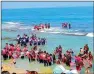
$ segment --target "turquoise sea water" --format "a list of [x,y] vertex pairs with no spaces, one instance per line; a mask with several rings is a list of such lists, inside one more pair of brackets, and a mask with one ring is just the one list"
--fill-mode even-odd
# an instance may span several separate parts
[[7,22],[19,22],[24,24],[25,25],[30,25],[42,23],[51,23],[51,26],[56,26],[57,28],[57,26],[61,27],[61,23],[63,22],[67,22],[72,24],[72,29],[77,29],[75,30],[80,29],[83,31],[87,31],[89,32],[93,31],[93,7],[63,7],[61,8],[35,8],[19,9],[2,9],[2,23]]
[[[7,28],[8,30],[12,29],[16,27],[17,28],[19,28],[19,25],[23,27],[27,27],[28,26],[29,28],[35,24],[44,23],[48,23],[50,22],[52,27],[61,27],[61,23],[63,22],[67,22],[71,23],[72,27],[71,31],[72,30],[73,31],[77,30],[78,32],[82,32],[89,33],[93,32],[93,7],[66,7],[64,8],[44,8],[22,9],[2,9],[2,28],[3,26],[2,31],[2,38],[6,37],[15,38],[19,34],[23,35],[24,33],[28,33],[26,34],[30,35],[32,31],[27,28],[26,30],[24,29],[20,30],[13,32],[15,31],[7,31],[3,29],[3,28]],[[93,37],[81,36],[66,35],[60,34],[44,33],[37,33],[36,32],[37,36],[41,37],[45,37],[47,40],[47,44],[45,46],[41,46],[42,50],[45,50],[49,52],[50,53],[52,53],[54,50],[58,45],[62,45],[63,49],[63,53],[64,52],[68,49],[72,48],[75,53],[78,54],[80,50],[81,47],[82,49],[85,44],[89,44],[88,45],[90,49],[90,51],[93,51]],[[3,40],[2,41],[2,48],[3,48],[6,42],[11,43],[15,43],[15,41]],[[12,23],[7,23],[7,22],[11,22]]]
[[[87,32],[85,33],[93,32],[93,7],[64,7],[60,8],[38,8],[16,9],[2,9],[2,27],[6,27],[7,29],[11,29],[15,27],[19,28],[18,24],[19,25],[27,27],[28,26],[29,28],[35,24],[44,23],[51,23],[51,26],[54,27],[61,27],[61,23],[63,22],[67,22],[71,23],[72,27],[71,31],[72,29],[73,31],[77,30],[79,32]],[[93,43],[92,39],[93,39],[92,37],[80,36],[69,36],[58,34],[41,33],[37,34],[37,35],[46,37],[48,41],[48,43],[46,47],[50,49],[47,49],[47,50],[51,49],[50,50],[49,53],[52,49],[53,51],[55,47],[59,45],[63,45],[65,49],[73,48],[75,50],[79,50],[80,47],[83,47],[84,44],[89,44],[90,48],[90,50],[93,50]],[[8,32],[2,31],[2,37],[10,37],[10,36],[15,38],[16,36],[20,31],[14,32]],[[28,32],[28,27],[26,31],[25,29],[25,32],[29,33],[30,35],[31,33],[31,31]],[[51,44],[53,44],[53,47],[51,47]],[[6,22],[10,22],[11,23],[6,23]],[[21,33],[23,33],[24,29]]]

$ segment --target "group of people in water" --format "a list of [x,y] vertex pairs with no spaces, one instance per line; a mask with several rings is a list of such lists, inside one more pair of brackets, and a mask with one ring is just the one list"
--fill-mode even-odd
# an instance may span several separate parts
[[4,60],[10,59],[14,59],[21,58],[21,59],[28,58],[29,62],[35,61],[35,60],[39,62],[40,63],[44,63],[44,66],[51,66],[52,58],[52,54],[47,53],[49,52],[43,51],[40,49],[38,51],[37,45],[34,45],[34,46],[30,51],[27,46],[24,46],[21,50],[21,46],[18,44],[15,45],[6,43],[6,45],[2,51],[2,55]]
[[[88,70],[88,69],[92,67],[93,56],[91,52],[90,53],[89,48],[87,44],[83,47],[85,48],[80,48],[80,53],[78,55],[74,55],[74,54],[73,50],[71,49],[67,50],[65,54],[63,53],[63,49],[61,45],[60,45],[57,47],[56,48],[54,52],[54,53],[51,54],[46,51],[42,51],[40,48],[39,50],[37,45],[34,45],[30,51],[27,46],[26,44],[21,50],[21,48],[20,44],[16,44],[16,45],[6,43],[6,45],[2,51],[2,55],[4,60],[10,59],[14,58],[12,59],[22,58],[20,59],[28,58],[29,62],[36,61],[40,62],[38,63],[43,63],[45,67],[46,66],[51,66],[52,64],[61,63],[63,62],[64,63],[68,66],[71,67],[71,64],[75,64],[77,70],[80,71],[82,67],[86,67],[87,72]],[[74,60],[75,60],[73,63],[72,59],[73,61],[73,56],[74,56]]]
[[76,70],[80,72],[83,66],[84,68],[85,66],[86,72],[88,74],[89,72],[89,68],[92,68],[93,62],[92,64],[93,60],[93,56],[91,52],[90,50],[89,52],[89,48],[87,43],[83,48],[80,48],[80,51],[78,55],[75,55],[74,51],[72,49],[68,50],[67,50],[65,54],[62,54],[62,49],[60,45],[59,48],[57,47],[56,46],[55,55],[58,54],[58,58],[57,63],[59,63],[59,64],[63,62],[64,63],[68,66],[71,67],[71,68],[75,66]]
[[25,46],[29,43],[30,46],[35,45],[45,45],[46,43],[46,38],[40,38],[35,35],[37,34],[34,35],[33,33],[31,37],[27,36],[29,35],[24,34],[22,38],[20,35],[19,36],[18,34],[16,39],[19,45],[20,43],[21,46]]
[[71,24],[69,23],[62,23],[62,28],[72,29],[71,28]]
[[46,29],[50,29],[50,23],[46,23],[48,24],[42,24],[36,25],[34,26],[34,30],[41,30]]
[[[50,29],[50,23],[46,24],[42,24],[36,25],[34,26],[34,30],[38,30],[37,31],[45,29]],[[71,24],[69,23],[62,23],[62,28],[65,29],[71,29]]]
[[[85,67],[87,72],[88,72],[89,68],[93,67],[92,66],[93,56],[91,52],[89,50],[88,44],[87,44],[82,48],[80,48],[80,51],[78,55],[75,55],[75,52],[71,49],[67,50],[65,54],[63,51],[65,49],[63,49],[61,45],[60,45],[57,47],[56,48],[54,52],[52,53],[51,54],[46,51],[42,51],[41,49],[38,49],[38,46],[41,45],[45,45],[46,41],[46,39],[44,38],[38,38],[36,35],[32,34],[32,35],[29,39],[29,35],[28,37],[25,33],[22,38],[19,34],[17,37],[17,43],[16,45],[12,44],[10,44],[6,43],[6,44],[2,51],[2,55],[4,60],[11,59],[15,59],[22,58],[20,59],[28,58],[29,62],[36,61],[40,63],[43,63],[45,67],[46,66],[50,66],[54,64],[59,63],[59,64],[63,63],[70,67],[72,67],[72,65],[76,65],[75,66],[78,71],[81,71],[82,67]],[[29,42],[30,46],[33,46],[31,47],[33,48],[29,49],[27,44],[28,44]],[[14,64],[16,63],[15,61]],[[23,45],[23,49],[22,47]]]

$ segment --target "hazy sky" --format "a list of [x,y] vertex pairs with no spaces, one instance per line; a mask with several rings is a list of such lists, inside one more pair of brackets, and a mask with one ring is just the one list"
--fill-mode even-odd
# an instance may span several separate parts
[[93,6],[93,2],[2,2],[2,9],[8,9],[21,8],[43,8],[56,7],[69,7],[72,6],[70,7],[79,6]]

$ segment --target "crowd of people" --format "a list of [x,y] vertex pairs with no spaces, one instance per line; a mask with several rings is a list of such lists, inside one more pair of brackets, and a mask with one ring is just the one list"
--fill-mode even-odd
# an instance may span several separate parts
[[15,45],[6,43],[6,45],[2,51],[2,55],[4,60],[10,59],[14,59],[21,58],[21,59],[28,58],[29,62],[35,61],[35,60],[39,62],[40,63],[44,63],[44,66],[51,66],[52,56],[52,54],[47,53],[49,52],[43,51],[40,49],[38,51],[37,46],[36,44],[31,50],[28,50],[28,47],[26,46],[25,45],[23,49],[22,50],[19,44]]
[[[63,63],[62,62],[66,64],[66,65],[70,67],[75,66],[78,72],[79,70],[79,73],[84,66],[86,70],[86,73],[88,73],[90,67],[91,69],[93,64],[92,61],[93,63],[93,56],[91,52],[90,50],[89,52],[89,48],[87,43],[83,48],[80,48],[80,51],[78,55],[75,55],[73,50],[72,49],[68,50],[67,50],[65,54],[62,54],[61,48],[62,50],[61,46],[57,47],[56,48],[55,54],[58,54],[58,61],[57,62],[61,63],[59,62]],[[74,60],[74,61],[73,62],[73,60]]]
[[71,29],[71,24],[69,23],[62,23],[62,28],[66,28]]
[[41,30],[46,29],[50,29],[50,23],[46,24],[42,24],[36,25],[34,26],[34,30]]
[[[38,45],[34,45],[32,49],[30,51],[29,49],[26,44],[21,50],[21,47],[19,43],[15,45],[6,43],[6,45],[2,51],[2,55],[4,60],[10,59],[14,58],[12,59],[22,58],[20,59],[28,58],[29,62],[36,61],[40,63],[43,63],[45,67],[46,66],[50,66],[57,63],[64,63],[68,66],[71,67],[71,64],[75,64],[77,70],[80,71],[81,71],[82,67],[85,67],[87,72],[88,72],[88,69],[92,67],[92,63],[93,57],[92,53],[89,51],[89,48],[87,44],[82,48],[80,48],[80,53],[77,55],[75,55],[73,50],[71,49],[67,50],[66,53],[63,53],[63,49],[61,45],[60,45],[57,47],[56,47],[55,51],[51,54],[46,51],[42,51],[41,49],[38,49]],[[73,63],[72,59],[73,61],[73,57],[74,55],[74,60],[75,60]]]
[[20,46],[25,46],[29,43],[30,46],[35,45],[45,45],[46,43],[46,38],[40,38],[35,35],[37,34],[34,35],[33,33],[31,37],[27,36],[29,35],[24,34],[22,38],[20,35],[18,35],[16,41],[17,39],[18,44],[22,45]]

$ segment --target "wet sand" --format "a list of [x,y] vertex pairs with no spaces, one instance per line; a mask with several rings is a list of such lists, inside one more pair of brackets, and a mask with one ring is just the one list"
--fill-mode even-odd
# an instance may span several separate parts
[[[18,68],[18,67],[16,67],[16,65],[13,64],[13,60],[12,59],[10,60],[3,61],[2,67],[3,67],[2,71],[9,71],[11,73],[15,72],[15,73],[17,73],[17,74],[25,74],[26,73],[26,69]],[[44,65],[43,64],[39,64],[35,62],[30,63],[30,66],[31,66],[31,70],[28,71],[37,71],[38,73],[43,74],[43,73],[47,73],[47,74],[49,73],[52,74],[52,68],[51,67],[44,67]],[[37,65],[37,67],[35,67],[35,64]],[[34,63],[35,63],[35,64]],[[27,64],[28,65],[28,64]],[[25,66],[24,66],[25,67]]]

